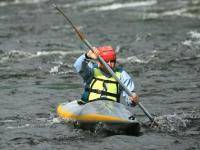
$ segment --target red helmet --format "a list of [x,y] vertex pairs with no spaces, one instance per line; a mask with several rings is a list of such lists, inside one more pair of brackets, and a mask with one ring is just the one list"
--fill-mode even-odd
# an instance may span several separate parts
[[110,46],[104,46],[96,48],[99,50],[100,54],[99,54],[106,62],[111,61],[116,61],[116,54],[114,48]]

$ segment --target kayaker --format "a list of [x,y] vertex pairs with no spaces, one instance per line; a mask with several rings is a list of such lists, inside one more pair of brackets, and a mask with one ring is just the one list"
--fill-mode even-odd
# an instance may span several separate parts
[[129,97],[119,84],[114,77],[112,77],[105,67],[98,61],[97,63],[91,60],[97,60],[98,56],[100,55],[115,73],[117,76],[130,91],[134,92],[134,83],[132,78],[129,75],[123,68],[119,68],[115,66],[116,64],[116,54],[114,48],[111,46],[102,46],[97,48],[93,48],[93,51],[90,50],[86,53],[82,55],[78,58],[74,64],[76,71],[80,74],[84,81],[85,88],[80,101],[77,102],[80,104],[84,104],[91,101],[96,100],[111,100],[122,103],[122,100],[124,100],[126,105],[130,106],[134,106],[137,105],[138,101],[138,96],[134,93],[133,93],[132,97]]

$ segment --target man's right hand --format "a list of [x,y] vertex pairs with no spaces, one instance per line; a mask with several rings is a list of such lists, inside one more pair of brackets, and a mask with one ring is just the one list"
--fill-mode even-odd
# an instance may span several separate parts
[[87,57],[91,59],[95,59],[96,60],[98,58],[99,54],[99,50],[95,47],[93,47],[93,51],[91,50],[89,50],[86,54]]
[[132,93],[132,95],[133,96],[129,97],[135,107],[139,102],[139,98],[137,94],[136,93]]

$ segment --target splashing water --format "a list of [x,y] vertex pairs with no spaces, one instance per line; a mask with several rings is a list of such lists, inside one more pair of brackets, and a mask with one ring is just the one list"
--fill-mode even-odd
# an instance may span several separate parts
[[155,118],[155,120],[159,125],[159,127],[158,127],[161,131],[176,132],[186,129],[190,124],[192,119],[197,118],[197,116],[192,113],[194,112],[190,113],[186,113],[182,112],[184,113],[178,114],[176,113],[168,115],[163,115]]
[[182,129],[186,128],[188,123],[189,123],[189,120],[184,118],[184,116],[176,114],[175,112],[174,114],[170,115],[165,115],[157,117],[156,116],[156,120],[155,121],[160,125],[159,128],[160,129],[165,131],[166,130],[170,132],[175,132],[181,129]]

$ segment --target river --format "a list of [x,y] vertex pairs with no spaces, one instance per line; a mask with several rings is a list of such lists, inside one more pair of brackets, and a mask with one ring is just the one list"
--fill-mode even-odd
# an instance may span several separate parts
[[[61,0],[57,1],[41,0],[0,0],[0,136],[0,150],[18,149],[22,150],[33,149],[53,150],[58,149],[76,150],[80,149],[95,150],[109,149],[119,150],[123,149],[148,150],[157,149],[196,150],[200,149],[200,77],[200,24],[200,0],[100,0]],[[83,87],[82,80],[73,68],[73,64],[77,57],[86,52],[86,48],[60,14],[51,6],[54,2],[71,18],[76,25],[86,36],[92,45],[97,46],[109,44],[116,48],[118,64],[124,67],[134,78],[136,89],[142,103],[161,125],[160,127],[150,128],[143,126],[141,136],[115,135],[108,135],[75,129],[60,121],[56,114],[56,107],[60,103],[80,98]],[[148,119],[137,105],[132,110],[142,124],[146,124]]]

